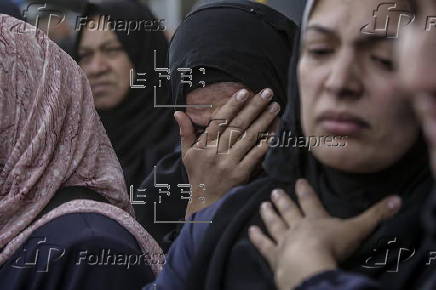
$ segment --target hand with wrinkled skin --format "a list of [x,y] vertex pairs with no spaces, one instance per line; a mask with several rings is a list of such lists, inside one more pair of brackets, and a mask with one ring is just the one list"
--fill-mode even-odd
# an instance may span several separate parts
[[251,241],[268,262],[274,273],[275,281],[278,289],[288,290],[294,288],[307,278],[321,272],[336,269],[337,263],[346,259],[355,251],[360,244],[375,228],[381,221],[392,216],[399,210],[401,203],[400,197],[395,196],[387,197],[356,217],[348,219],[341,219],[332,217],[326,212],[313,189],[305,180],[301,179],[296,182],[296,192],[299,199],[300,207],[295,204],[283,190],[274,190],[272,194],[272,200],[279,213],[274,210],[271,203],[267,202],[263,203],[260,211],[262,219],[273,241],[256,226],[249,227],[249,236]]
[[[273,93],[271,89],[265,89],[261,93],[254,95],[243,88],[229,99],[227,103],[214,113],[207,129],[197,140],[191,120],[184,112],[176,111],[175,116],[180,128],[182,155],[182,160],[187,171],[189,181],[192,186],[192,201],[188,205],[186,215],[187,217],[217,201],[233,187],[246,183],[254,169],[258,166],[268,149],[268,144],[265,140],[257,144],[259,135],[265,133],[278,120],[277,116],[280,110],[279,104],[275,102],[269,105],[272,99]],[[205,187],[200,187],[201,183]]]

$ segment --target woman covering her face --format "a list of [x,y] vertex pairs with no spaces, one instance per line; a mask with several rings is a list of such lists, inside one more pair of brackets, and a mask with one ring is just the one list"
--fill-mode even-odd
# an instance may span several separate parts
[[[167,87],[168,79],[158,77],[159,73],[154,68],[167,68],[168,43],[163,32],[165,28],[165,22],[156,19],[148,9],[142,5],[133,1],[117,2],[109,2],[96,5],[89,5],[79,21],[80,30],[77,42],[77,53],[76,60],[85,72],[90,82],[96,108],[123,169],[126,180],[127,186],[137,188],[162,156],[171,152],[175,149],[177,138],[176,124],[173,119],[171,108],[162,108],[157,105],[170,105]],[[131,85],[139,86],[142,88],[132,88]],[[153,57],[156,50],[156,59]]]
[[[158,271],[162,262],[161,251],[156,243],[133,218],[133,210],[129,202],[121,169],[93,105],[93,99],[87,79],[76,63],[41,31],[35,31],[23,22],[5,15],[0,15],[0,199],[0,289],[119,289],[124,287],[134,289],[151,280]],[[129,264],[114,260],[115,253],[125,257],[132,255],[141,259],[141,263]],[[96,263],[95,257],[106,256]],[[161,261],[152,263],[157,256]]]
[[[253,224],[263,226],[258,210],[261,203],[270,199],[271,191],[281,187],[295,201],[295,184],[297,179],[305,178],[314,189],[327,213],[336,218],[354,217],[389,195],[400,195],[404,206],[395,217],[381,224],[351,257],[343,261],[342,268],[363,273],[380,279],[387,289],[394,289],[404,282],[390,270],[397,264],[397,257],[389,256],[385,264],[374,266],[373,262],[383,259],[387,250],[397,251],[401,248],[418,248],[423,233],[420,227],[419,212],[432,187],[432,182],[425,144],[419,130],[418,122],[403,93],[395,89],[396,66],[394,62],[394,44],[392,40],[376,33],[362,33],[362,28],[371,22],[374,9],[381,3],[377,0],[363,1],[320,0],[311,8],[302,31],[301,53],[294,78],[298,79],[299,95],[294,91],[291,95],[292,100],[286,115],[288,119],[282,132],[291,132],[293,138],[313,138],[318,141],[311,149],[292,146],[278,147],[272,151],[264,165],[267,175],[246,186],[233,190],[225,199],[196,215],[193,220],[213,220],[204,235],[200,235],[201,226],[193,225],[185,227],[179,242],[186,236],[201,238],[185,289],[271,289],[275,287],[272,273],[268,265],[248,239],[248,227]],[[407,9],[407,2],[398,1],[399,9]],[[175,245],[173,256],[177,254]]]
[[[171,240],[162,238],[176,228],[176,224],[164,222],[184,219],[188,195],[180,192],[187,189],[179,185],[191,184],[193,194],[188,206],[197,203],[204,207],[212,203],[231,188],[246,183],[258,174],[261,162],[268,148],[267,143],[263,142],[261,147],[255,142],[249,143],[249,132],[254,132],[254,141],[260,136],[268,132],[272,122],[283,110],[270,111],[272,104],[284,108],[287,102],[288,67],[293,50],[293,39],[297,36],[295,24],[277,11],[263,4],[237,0],[229,0],[200,6],[193,10],[180,25],[170,43],[169,60],[171,71],[171,88],[172,96],[177,105],[187,105],[182,114],[191,120],[196,130],[196,139],[202,135],[208,137],[207,148],[200,150],[194,146],[196,142],[182,139],[182,150],[168,155],[158,163],[155,174],[149,174],[140,188],[146,188],[149,196],[163,195],[162,201],[156,202],[156,209],[151,202],[145,205],[137,217],[165,249]],[[273,94],[264,99],[258,95],[247,97],[245,101],[235,101],[240,105],[237,118],[224,120],[219,114],[228,107],[240,89],[257,93],[266,88],[271,88]],[[242,129],[247,135],[229,148],[225,138],[225,132],[221,132],[219,141],[213,140],[211,127],[218,122],[225,124],[221,127],[230,130],[234,128],[233,134]],[[193,73],[192,86],[182,82],[178,68],[192,68]],[[154,184],[169,184],[171,195],[160,194]],[[240,148],[243,141],[247,145],[240,155],[234,154],[233,148]],[[196,190],[206,198],[205,204],[197,201]],[[240,124],[245,122],[250,128],[243,128],[232,121],[238,118]],[[260,130],[258,123],[269,120],[264,128]],[[163,222],[154,224],[154,218]],[[186,132],[181,125],[181,135]],[[214,157],[209,159],[203,157],[207,155]],[[188,154],[184,147],[190,147]],[[200,69],[204,69],[204,75]]]

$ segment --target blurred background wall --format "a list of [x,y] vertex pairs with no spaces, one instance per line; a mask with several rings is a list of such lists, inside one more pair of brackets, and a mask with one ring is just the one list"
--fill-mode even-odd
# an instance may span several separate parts
[[[38,27],[48,32],[49,36],[63,48],[68,51],[74,41],[76,32],[74,28],[79,15],[88,2],[96,3],[113,0],[9,0],[16,3],[20,7],[22,14],[26,21],[34,25],[38,22]],[[185,16],[194,6],[206,3],[224,1],[222,0],[115,0],[116,1],[139,1],[148,5],[158,19],[163,19],[167,29],[166,33],[169,39]],[[263,3],[272,7],[284,14],[296,22],[300,23],[302,13],[306,0],[245,0]],[[59,17],[66,17],[60,22]]]

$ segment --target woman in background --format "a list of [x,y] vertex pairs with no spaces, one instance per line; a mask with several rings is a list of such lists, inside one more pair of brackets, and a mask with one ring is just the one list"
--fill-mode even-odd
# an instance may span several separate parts
[[[156,218],[164,223],[153,223],[155,209],[152,203],[145,205],[138,218],[164,248],[168,248],[175,235],[168,235],[169,239],[161,239],[176,228],[176,224],[164,222],[181,220],[217,201],[233,187],[249,182],[261,172],[261,163],[268,148],[267,142],[257,142],[268,132],[274,132],[273,124],[277,122],[287,102],[288,68],[293,49],[293,41],[297,34],[297,27],[293,22],[278,12],[263,4],[237,0],[227,0],[198,7],[188,14],[176,31],[170,45],[169,60],[171,71],[171,86],[172,96],[177,105],[188,105],[183,111],[176,112],[175,116],[180,126],[181,140],[181,152],[175,152],[164,157],[157,166],[156,175],[150,174],[141,187],[146,189],[150,196],[158,196],[158,189],[154,188],[154,183],[170,185],[171,196],[163,195],[161,203],[156,197]],[[192,86],[182,82],[179,68],[191,68],[193,72]],[[188,194],[181,195],[180,184],[190,184],[192,188],[191,202],[187,202]],[[204,143],[201,151],[196,144],[197,139]],[[216,136],[217,126],[221,122],[219,140]],[[238,141],[238,134],[247,134]],[[225,139],[232,133],[232,138]]]
[[135,289],[152,280],[163,262],[162,252],[154,240],[133,218],[133,210],[129,202],[121,169],[102,125],[94,108],[92,95],[86,76],[73,60],[41,31],[24,31],[25,23],[5,15],[0,15],[0,26],[0,149],[0,289],[35,289],[48,290],[71,289]]
[[[89,79],[97,111],[109,137],[123,169],[128,189],[131,185],[136,188],[152,169],[160,158],[174,150],[177,142],[177,132],[171,109],[155,107],[155,105],[169,105],[166,78],[161,79],[161,88],[159,84],[158,72],[154,72],[154,66],[166,68],[168,44],[163,32],[164,23],[159,22],[145,6],[135,2],[122,2],[118,1],[89,5],[81,19],[81,29],[78,36],[77,45],[77,60]],[[125,24],[131,22],[137,25],[137,29],[127,30]],[[145,85],[145,88],[131,88],[131,80],[133,85],[140,86]],[[108,20],[121,25],[108,25]],[[154,86],[157,86],[155,104]],[[156,64],[153,56],[156,49]]]

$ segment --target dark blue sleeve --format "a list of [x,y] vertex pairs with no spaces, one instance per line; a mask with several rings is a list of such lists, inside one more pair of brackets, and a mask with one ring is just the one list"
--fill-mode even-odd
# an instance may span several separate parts
[[0,269],[0,289],[5,290],[88,290],[103,289],[107,290],[130,289],[139,289],[154,278],[145,255],[141,251],[134,237],[125,229],[115,221],[99,214],[86,214],[77,213],[65,215],[53,220],[33,232],[31,236]]
[[[189,182],[181,157],[180,150],[167,155],[158,162],[155,169],[153,169],[139,187],[134,189],[132,198],[136,219],[155,239],[166,253],[171,245],[173,240],[164,239],[172,232],[176,232],[179,224],[167,221],[179,221],[185,219],[187,200],[182,199],[181,189],[177,185],[184,184],[188,184]],[[170,194],[160,194],[158,189],[154,183],[168,185]],[[163,195],[160,203],[159,199],[159,195]],[[139,204],[145,200],[146,204]]]
[[357,274],[345,272],[340,270],[336,270],[332,271],[326,271],[311,277],[305,280],[301,285],[296,288],[296,290],[381,290],[380,286],[376,282],[365,276]]
[[[151,283],[143,288],[143,290],[166,290],[183,289],[184,285],[186,285],[186,280],[191,267],[193,258],[196,254],[206,231],[211,223],[203,223],[206,221],[213,221],[213,218],[217,210],[225,199],[224,198],[219,201],[193,215],[190,220],[198,223],[186,223],[183,227],[179,235],[171,247],[166,259],[166,264],[154,283]],[[232,195],[233,190],[228,195]]]

